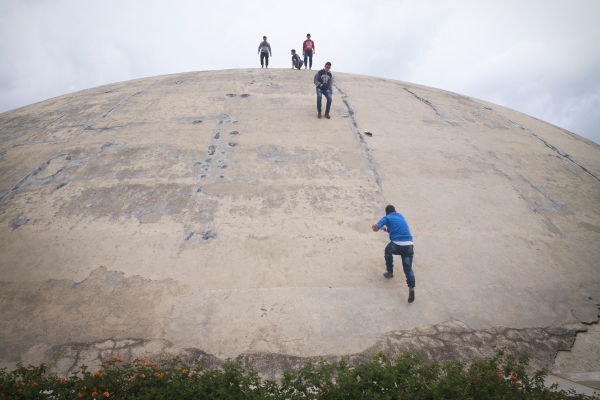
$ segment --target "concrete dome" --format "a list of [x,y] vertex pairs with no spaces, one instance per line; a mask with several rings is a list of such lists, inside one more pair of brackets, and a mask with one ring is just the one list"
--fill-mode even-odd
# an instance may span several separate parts
[[[584,325],[597,321],[600,284],[600,146],[563,129],[503,107],[442,90],[391,80],[333,72],[336,79],[331,120],[317,119],[312,71],[243,69],[169,75],[118,83],[73,93],[0,114],[0,366],[44,362],[61,375],[82,363],[93,365],[112,353],[127,357],[179,354],[192,359],[202,357],[214,362],[241,354],[269,377],[309,359],[350,355],[357,361],[379,351],[422,351],[427,360],[468,359],[492,354],[494,345],[532,354],[534,366],[551,365],[558,350],[568,350]],[[407,304],[407,287],[396,260],[397,277],[386,281],[383,254],[388,235],[369,230],[390,203],[408,219],[415,241],[416,302]]]

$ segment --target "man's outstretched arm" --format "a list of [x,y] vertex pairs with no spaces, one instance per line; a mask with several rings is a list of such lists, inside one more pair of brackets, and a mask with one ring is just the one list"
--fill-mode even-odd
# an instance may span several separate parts
[[[372,225],[372,230],[375,232],[379,231],[380,228],[378,227],[377,223],[376,223]],[[386,226],[382,226],[382,228],[381,228],[384,232],[387,231],[387,227]]]

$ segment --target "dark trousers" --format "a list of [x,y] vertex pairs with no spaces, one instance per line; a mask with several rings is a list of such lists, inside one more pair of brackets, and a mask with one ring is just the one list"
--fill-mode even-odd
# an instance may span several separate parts
[[267,52],[261,52],[260,58],[261,62],[261,66],[263,66],[266,61],[266,66],[268,66],[269,60],[269,53]]
[[304,65],[310,68],[312,68],[312,63],[313,51],[311,50],[308,50],[304,51]]
[[317,110],[320,114],[321,113],[321,109],[322,97],[324,94],[327,100],[325,114],[329,114],[332,101],[332,95],[331,90],[327,89],[328,90],[323,90],[317,86],[316,90],[317,96]]
[[385,256],[384,256],[388,273],[393,274],[393,255],[400,255],[402,259],[402,263],[405,276],[408,287],[415,287],[415,278],[414,274],[412,270],[412,264],[414,253],[413,246],[402,246],[398,245],[391,241],[385,248]]

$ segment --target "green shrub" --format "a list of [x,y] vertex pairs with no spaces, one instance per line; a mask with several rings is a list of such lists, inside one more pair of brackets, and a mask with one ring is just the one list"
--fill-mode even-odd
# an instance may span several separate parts
[[381,352],[368,362],[350,366],[346,358],[337,363],[320,362],[316,365],[307,362],[299,371],[285,372],[280,382],[264,380],[250,367],[242,367],[241,358],[229,360],[219,369],[204,369],[201,364],[187,365],[178,358],[153,364],[144,358],[125,364],[123,359],[114,356],[104,362],[100,370],[92,373],[84,366],[67,378],[48,376],[44,365],[23,367],[20,363],[17,369],[9,373],[0,369],[0,396],[11,399],[250,399],[501,399],[592,399],[572,392],[564,393],[546,388],[543,382],[548,373],[543,369],[530,376],[525,373],[528,362],[527,356],[516,359],[501,350],[493,357],[476,361],[469,365],[457,361],[445,363],[422,363],[419,354],[409,353],[392,360]]

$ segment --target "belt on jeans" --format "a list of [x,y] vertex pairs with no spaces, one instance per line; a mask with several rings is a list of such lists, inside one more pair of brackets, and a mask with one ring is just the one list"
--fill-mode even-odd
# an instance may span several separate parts
[[407,247],[412,248],[414,247],[414,245],[410,245]]

